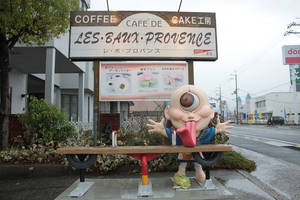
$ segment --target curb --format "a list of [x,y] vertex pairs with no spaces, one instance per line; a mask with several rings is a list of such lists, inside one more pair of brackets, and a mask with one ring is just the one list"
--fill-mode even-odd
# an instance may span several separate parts
[[265,192],[274,198],[274,199],[279,200],[289,200],[289,198],[279,193],[275,190],[271,188],[271,187],[264,183],[260,180],[254,176],[253,176],[249,173],[245,171],[241,170],[236,170],[237,172],[243,176],[256,185]]

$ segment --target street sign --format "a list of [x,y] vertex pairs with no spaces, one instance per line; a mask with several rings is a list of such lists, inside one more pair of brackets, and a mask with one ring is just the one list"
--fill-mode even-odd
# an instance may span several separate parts
[[111,12],[103,11],[77,11],[71,13],[70,22],[69,57],[73,60],[168,60],[192,60],[215,61],[217,57],[216,22],[215,13],[181,12],[160,12],[138,11],[115,11]]
[[283,62],[285,65],[294,64],[300,64],[300,45],[286,45],[288,46],[283,46],[282,48],[283,58]]

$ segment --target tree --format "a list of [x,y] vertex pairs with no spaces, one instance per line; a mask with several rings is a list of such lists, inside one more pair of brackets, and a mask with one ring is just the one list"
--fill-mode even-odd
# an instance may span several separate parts
[[78,9],[79,5],[79,0],[1,0],[0,5],[0,75],[1,79],[0,84],[1,89],[0,90],[1,95],[0,102],[1,103],[0,110],[0,137],[2,149],[8,148],[8,109],[10,105],[9,98],[9,79],[8,75],[10,70],[9,63],[9,55],[16,43],[19,42],[29,45],[36,44],[41,45],[67,31],[69,23],[69,11]]

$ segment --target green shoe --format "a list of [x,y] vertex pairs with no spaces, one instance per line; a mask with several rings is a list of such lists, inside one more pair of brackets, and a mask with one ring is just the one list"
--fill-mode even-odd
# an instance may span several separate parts
[[190,188],[191,186],[191,184],[189,178],[187,176],[178,174],[179,173],[175,173],[173,177],[174,188],[185,188],[183,189]]

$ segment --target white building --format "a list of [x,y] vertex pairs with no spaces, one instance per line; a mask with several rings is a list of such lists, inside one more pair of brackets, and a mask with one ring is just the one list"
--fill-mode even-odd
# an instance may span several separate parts
[[[92,63],[90,62],[73,63],[68,59],[69,33],[67,33],[50,41],[43,46],[34,46],[28,47],[22,44],[18,44],[12,49],[10,57],[10,66],[13,70],[9,73],[11,101],[11,114],[21,113],[25,112],[26,104],[29,96],[35,96],[39,98],[45,98],[50,104],[55,104],[66,112],[68,119],[74,121],[93,122],[93,74]],[[80,4],[81,10],[86,10],[89,6],[89,1],[80,0]]]
[[[56,104],[59,109],[63,109],[70,121],[78,121],[83,122],[86,128],[92,129],[93,119],[93,101],[94,81],[93,62],[72,62],[68,59],[69,49],[69,32],[50,41],[43,46],[32,46],[28,47],[23,44],[18,44],[12,49],[10,57],[10,64],[11,70],[9,74],[10,94],[11,107],[9,112],[12,114],[24,113],[30,96],[34,96],[40,98],[45,98],[50,104]],[[119,113],[125,112],[121,115],[120,120],[125,120],[128,118],[129,108],[128,102],[101,102],[100,108],[101,112],[106,113],[114,112]],[[87,10],[90,5],[90,0],[79,0],[81,10]]]
[[244,111],[247,116],[248,122],[249,120],[256,121],[263,120],[265,121],[272,116],[280,116],[285,119],[286,123],[293,124],[300,124],[300,92],[272,92],[261,96],[252,98],[248,100],[244,107]]

